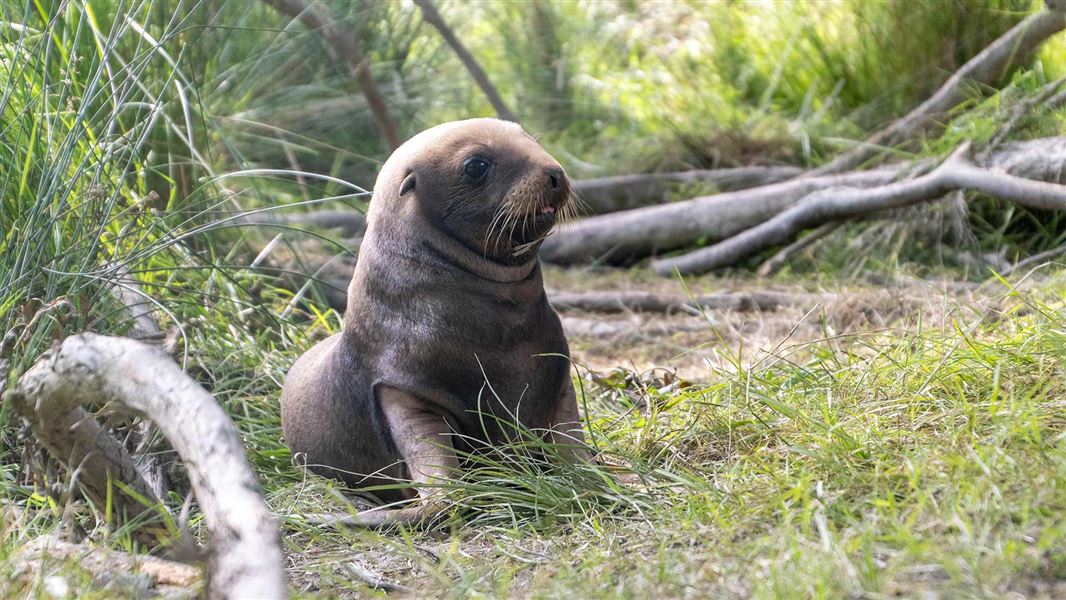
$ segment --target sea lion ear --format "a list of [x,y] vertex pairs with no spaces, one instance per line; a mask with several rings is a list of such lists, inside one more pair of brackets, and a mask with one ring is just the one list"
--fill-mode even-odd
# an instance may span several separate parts
[[404,178],[401,184],[399,192],[399,196],[402,197],[412,190],[416,188],[416,177],[414,172],[412,171]]

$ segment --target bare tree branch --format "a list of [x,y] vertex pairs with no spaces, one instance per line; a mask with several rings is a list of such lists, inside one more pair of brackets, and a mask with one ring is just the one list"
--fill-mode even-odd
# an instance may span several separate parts
[[1066,186],[1027,179],[975,166],[961,155],[969,148],[964,146],[934,170],[917,178],[869,189],[833,188],[820,191],[769,220],[727,240],[681,256],[654,261],[652,267],[659,274],[697,274],[736,263],[767,248],[787,242],[802,230],[834,220],[861,217],[874,212],[898,208],[924,201],[934,200],[949,191],[958,189],[976,191],[1032,208],[1046,210],[1066,210]]
[[327,9],[309,5],[303,0],[262,0],[280,12],[303,22],[308,29],[315,30],[324,38],[326,49],[334,59],[344,64],[350,74],[358,83],[367,101],[368,106],[373,114],[380,133],[391,151],[399,147],[402,143],[398,128],[391,116],[386,102],[369,68],[369,59],[364,56],[358,39],[349,32],[339,26],[330,16]]
[[1066,254],[1066,244],[1028,257],[1005,269],[1000,273],[1004,277],[1016,272],[1040,263],[1042,263]]
[[478,85],[484,93],[500,119],[516,122],[520,122],[506,105],[497,90],[474,57],[457,37],[430,0],[414,0],[422,12],[424,20],[436,28],[445,41],[453,50]]
[[700,197],[685,201],[647,207],[594,217],[564,224],[544,242],[540,254],[546,261],[565,264],[601,261],[611,264],[621,264],[659,252],[690,246],[702,239],[715,240],[726,238],[766,220],[810,193],[828,187],[849,186],[863,188],[889,183],[911,166],[897,165],[868,171],[812,178],[801,178],[751,189]]
[[[767,186],[697,198],[685,201],[597,216],[562,225],[543,245],[541,255],[546,261],[566,264],[599,261],[616,264],[642,258],[652,254],[692,246],[700,242],[714,242],[728,238],[771,219],[810,194],[834,188],[864,189],[881,187],[903,176],[929,168],[932,164],[922,161],[914,163],[889,165],[873,170],[809,178],[803,177]],[[1006,171],[1024,178],[1062,182],[1066,163],[1066,136],[1002,144],[980,162],[983,168]]]
[[860,144],[809,174],[815,176],[841,172],[857,167],[889,146],[911,137],[929,127],[937,117],[943,114],[966,98],[968,85],[975,83],[987,85],[1002,77],[1030,56],[1032,52],[1051,36],[1066,28],[1066,13],[1054,9],[1049,4],[1049,10],[1044,10],[1029,16],[984,49],[961,67],[929,98],[902,118],[870,136]]
[[[572,187],[584,211],[596,215],[642,207],[661,203],[667,198],[669,184],[709,183],[724,191],[740,190],[787,180],[801,173],[802,169],[790,166],[749,167],[626,175],[574,180]],[[340,230],[341,234],[349,237],[361,234],[365,227],[365,214],[355,209],[325,209],[300,213],[280,214],[276,211],[251,211],[245,215],[237,215],[231,218],[232,222],[254,226],[301,225]]]
[[613,176],[598,178],[574,180],[573,189],[587,214],[598,215],[662,203],[666,200],[670,184],[708,183],[723,191],[734,191],[781,182],[800,175],[803,171],[797,166],[752,166],[746,167]]
[[[56,458],[80,474],[79,482],[100,508],[106,505],[110,485],[117,505],[129,514],[139,514],[145,509],[135,495],[143,496],[153,506],[161,504],[137,472],[128,453],[81,407],[84,402],[98,402],[153,421],[182,458],[189,471],[193,489],[211,535],[213,549],[208,595],[213,598],[253,597],[260,598],[283,598],[287,595],[277,523],[259,494],[259,485],[247,461],[238,432],[214,398],[157,349],[133,340],[86,333],[67,338],[57,350],[41,359],[21,377],[15,390],[8,394],[20,414],[28,420],[35,434]],[[117,482],[134,491],[128,494]]]

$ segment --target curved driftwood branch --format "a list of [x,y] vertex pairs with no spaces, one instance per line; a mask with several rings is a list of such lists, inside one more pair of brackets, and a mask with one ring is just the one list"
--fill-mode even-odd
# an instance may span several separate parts
[[500,119],[516,122],[519,121],[506,105],[497,90],[474,57],[458,38],[444,20],[442,16],[430,0],[414,0],[415,4],[420,8],[423,15],[423,19],[434,27],[453,50],[487,98]]
[[932,124],[937,117],[945,113],[965,99],[968,86],[974,84],[991,84],[1002,77],[1027,58],[1047,39],[1066,28],[1066,13],[1050,4],[1049,9],[1030,15],[984,49],[961,67],[930,97],[906,115],[869,137],[860,144],[819,168],[811,172],[812,176],[836,173],[855,168],[880,152],[886,147],[913,136]]
[[[158,500],[141,478],[128,454],[81,406],[86,402],[100,403],[153,421],[184,461],[211,536],[213,548],[208,589],[210,598],[283,598],[287,595],[277,523],[260,495],[258,483],[248,463],[237,430],[213,397],[156,348],[133,340],[87,333],[67,338],[57,350],[37,362],[22,377],[11,395],[18,410],[29,422],[35,434],[56,458],[80,472],[79,483],[101,508],[105,504],[109,482],[119,481],[156,505]],[[145,506],[115,485],[115,503],[132,514],[143,512]]]
[[733,264],[770,247],[789,242],[802,230],[834,220],[861,217],[875,212],[899,208],[920,202],[933,200],[952,190],[970,190],[1017,203],[1030,208],[1045,210],[1066,210],[1066,186],[1018,177],[976,166],[963,157],[966,148],[962,147],[933,171],[916,178],[871,189],[841,188],[822,190],[765,222],[727,240],[685,255],[655,261],[651,267],[660,274],[697,274]]
[[402,143],[398,128],[390,113],[388,106],[369,68],[369,62],[363,53],[358,39],[349,32],[340,27],[329,14],[327,9],[309,5],[302,0],[263,0],[280,12],[303,22],[308,29],[315,30],[324,38],[327,52],[346,67],[349,73],[358,83],[367,101],[367,105],[373,114],[378,128],[390,151],[399,147]]

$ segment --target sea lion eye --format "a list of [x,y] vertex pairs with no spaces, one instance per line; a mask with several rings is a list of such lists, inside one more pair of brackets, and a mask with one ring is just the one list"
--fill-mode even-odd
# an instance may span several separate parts
[[479,183],[487,177],[492,165],[488,160],[480,156],[474,156],[463,162],[463,177],[470,183]]

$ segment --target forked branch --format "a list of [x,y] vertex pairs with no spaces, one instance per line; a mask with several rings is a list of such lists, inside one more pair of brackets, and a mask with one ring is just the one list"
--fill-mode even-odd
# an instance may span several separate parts
[[930,97],[907,114],[823,166],[811,172],[810,175],[821,175],[854,169],[889,146],[918,134],[966,98],[968,86],[992,84],[1030,56],[1046,40],[1066,28],[1066,11],[1049,1],[1048,8],[1027,17],[980,52],[960,68]]
[[763,223],[716,244],[681,256],[662,259],[652,262],[653,269],[660,274],[697,274],[733,264],[768,248],[787,243],[803,230],[836,220],[861,217],[881,211],[900,208],[921,202],[933,200],[952,190],[976,191],[1036,209],[1049,210],[1066,210],[1066,186],[1028,179],[976,166],[963,156],[968,147],[963,147],[932,171],[916,178],[874,188],[836,188],[820,191]]

